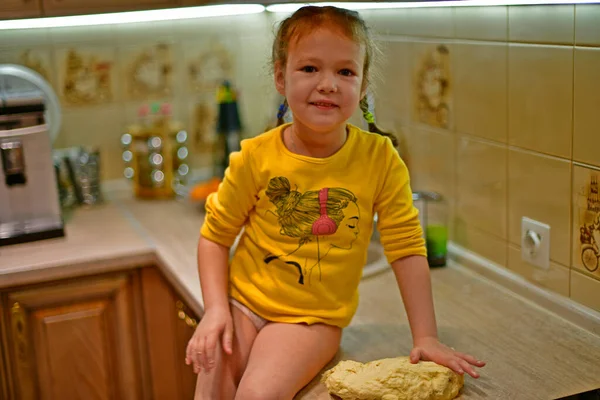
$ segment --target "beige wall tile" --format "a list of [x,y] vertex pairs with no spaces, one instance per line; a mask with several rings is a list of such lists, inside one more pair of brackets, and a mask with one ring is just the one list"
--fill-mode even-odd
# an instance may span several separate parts
[[381,66],[378,70],[374,71],[373,84],[376,109],[375,108],[377,121],[384,127],[390,127],[409,122],[410,112],[409,99],[410,101],[410,66],[409,60],[410,52],[410,43],[399,41],[388,41],[377,44],[385,55],[380,64]]
[[361,11],[361,14],[374,33],[381,35],[401,35],[408,34],[409,30],[409,26],[407,24],[408,15],[410,10],[406,9],[384,9],[380,10],[367,10]]
[[267,12],[255,14],[191,19],[174,21],[175,34],[179,37],[187,39],[202,39],[209,35],[217,34],[220,36],[258,35],[256,34],[265,35],[271,42],[278,25],[287,15],[282,13],[272,13]]
[[575,5],[545,5],[541,6],[509,6],[509,41],[514,42],[542,43],[553,44],[573,44],[574,34],[574,21]]
[[[115,35],[118,44],[122,46],[132,44],[166,42],[170,42],[176,40],[176,35],[177,31],[176,26],[181,23],[188,20],[184,20],[180,21],[163,21],[143,22],[115,25]],[[190,20],[197,24],[200,22],[196,19],[194,20]],[[149,32],[153,32],[150,36]]]
[[[598,113],[600,105],[600,48],[575,48],[574,94],[574,123],[573,146],[573,160],[600,166],[600,132],[598,128]],[[598,22],[600,26],[600,13]]]
[[434,127],[453,130],[454,116],[453,96],[454,84],[452,78],[452,69],[451,60],[453,56],[453,46],[449,43],[445,43],[429,41],[420,41],[411,43],[411,58],[412,62],[411,87],[411,121],[424,124]]
[[433,191],[442,194],[443,201],[439,203],[433,203],[428,206],[428,219],[430,223],[436,223],[443,222],[447,224],[450,241],[454,230],[454,219],[452,214],[455,207],[455,142],[454,134],[438,129],[433,129],[421,126],[412,126],[407,136],[407,156],[402,156],[407,162],[411,179],[411,188],[415,191]]
[[571,158],[573,86],[573,47],[536,46],[510,45],[509,47],[509,87],[508,91],[509,107],[509,144],[549,154],[567,158]]
[[100,149],[101,167],[101,180],[122,178],[124,166],[121,158],[122,154],[120,139],[126,128],[123,107],[117,104],[99,106],[65,110],[63,114],[63,119],[61,129],[62,144],[66,147],[83,145],[88,146],[96,146]]
[[410,170],[412,186],[412,190],[431,191],[436,191],[449,198],[453,198],[454,188],[454,173],[455,169],[454,150],[454,135],[443,131],[431,129],[424,127],[412,127],[408,136],[408,151],[410,158]]
[[20,29],[2,30],[2,39],[0,42],[0,49],[11,48],[21,48],[24,46],[46,46],[51,44],[50,28],[40,28],[38,29]]
[[[270,52],[270,38],[264,35],[252,36],[247,35],[240,40],[240,50],[238,54],[234,55],[237,66],[238,87],[240,92],[239,106],[245,134],[249,136],[254,136],[263,132],[267,126],[276,123],[276,117],[280,97],[275,88],[272,74],[267,62]],[[256,101],[256,94],[260,94],[260,101]]]
[[406,34],[414,36],[448,38],[454,38],[454,14],[452,8],[448,7],[440,8],[412,8],[407,10],[408,14],[406,20]]
[[540,286],[567,297],[569,296],[569,268],[554,262],[551,262],[548,270],[542,269],[526,262],[521,259],[521,248],[513,245],[509,245],[508,254],[508,268],[532,282]]
[[550,260],[565,265],[569,265],[570,259],[570,229],[571,165],[569,161],[512,148],[509,149],[508,182],[508,230],[510,243],[520,246],[521,236],[521,221],[524,216],[550,225]]
[[464,221],[468,225],[505,240],[507,239],[507,147],[477,140],[462,136],[458,141],[456,161],[457,165],[456,174],[457,183],[456,192],[456,216]]
[[576,301],[584,305],[597,311],[600,311],[600,281],[584,275],[574,270],[571,270],[571,298]]
[[455,7],[455,30],[456,38],[480,40],[485,40],[506,41],[508,34],[508,14],[506,6],[499,6],[495,7],[492,6],[488,7]]
[[[62,46],[76,43],[80,44],[85,43],[91,43],[107,45],[114,45],[117,37],[116,32],[118,25],[95,25],[93,26],[85,26],[65,27],[49,28],[49,35],[51,43],[56,46]],[[130,24],[122,24],[123,27]],[[146,37],[148,34],[148,30],[146,30]]]
[[503,267],[507,267],[507,241],[495,235],[484,232],[468,224],[460,217],[456,217],[453,240],[459,245]]
[[461,43],[453,45],[453,61],[455,121],[456,130],[462,132],[505,143],[507,142],[507,44],[479,44],[474,43]]
[[572,231],[572,261],[571,266],[579,270],[595,276],[600,279],[600,238],[600,169],[592,169],[577,165],[573,166],[573,189],[572,196],[573,211],[572,218],[573,222]]
[[600,46],[600,4],[581,4],[576,5],[575,32],[575,42],[577,45]]

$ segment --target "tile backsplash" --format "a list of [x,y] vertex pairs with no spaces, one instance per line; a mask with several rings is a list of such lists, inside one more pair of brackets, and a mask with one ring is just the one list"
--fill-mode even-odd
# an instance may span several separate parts
[[[449,224],[452,241],[537,285],[600,312],[600,199],[598,183],[600,175],[600,124],[597,117],[600,99],[600,5],[588,5],[464,7],[447,9],[394,10],[397,21],[404,27],[394,27],[383,10],[364,13],[379,34],[378,41],[387,56],[380,67],[384,75],[376,93],[378,122],[385,128],[392,127],[401,137],[402,153],[410,169],[413,190],[437,190],[448,198],[452,211]],[[525,216],[550,225],[550,269],[540,269],[521,260],[521,219]]]
[[[451,240],[546,289],[600,311],[600,199],[598,191],[600,176],[600,125],[597,118],[600,102],[600,5],[584,5],[464,7],[363,11],[363,15],[372,27],[384,57],[378,62],[374,84],[376,115],[381,126],[396,131],[401,143],[401,153],[410,168],[413,190],[436,190],[449,199]],[[204,145],[214,129],[216,81],[229,78],[240,92],[240,109],[246,137],[256,135],[274,122],[277,98],[268,62],[276,15],[266,13],[247,16],[79,28],[0,32],[0,61],[26,64],[46,76],[61,97],[64,123],[55,147],[89,144],[101,147],[104,179],[121,178],[123,170],[119,138],[128,124],[135,122],[137,108],[145,101],[170,101],[175,118],[183,122],[190,132],[193,167],[209,163]],[[523,215],[551,226],[551,268],[539,269],[520,260],[520,228]]]
[[217,84],[226,79],[231,81],[239,93],[239,105],[244,127],[243,135],[252,136],[274,121],[277,98],[268,66],[267,52],[271,35],[271,17],[265,13],[257,15],[84,27],[73,27],[11,31],[1,31],[0,36],[0,63],[15,63],[27,66],[42,74],[54,88],[61,102],[63,122],[60,133],[54,144],[55,148],[82,145],[99,146],[102,160],[102,178],[106,180],[122,178],[124,166],[121,157],[120,137],[130,124],[137,122],[139,106],[151,102],[167,102],[171,104],[173,117],[184,124],[189,132],[190,163],[194,168],[210,164],[210,140],[213,134],[217,107],[216,100]]

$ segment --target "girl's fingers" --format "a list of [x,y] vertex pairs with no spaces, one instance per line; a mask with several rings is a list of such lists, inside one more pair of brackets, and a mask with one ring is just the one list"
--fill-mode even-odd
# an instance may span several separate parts
[[474,378],[479,378],[479,375],[467,361],[463,359],[459,359],[458,361],[462,369],[467,373]]
[[206,355],[204,360],[205,362],[204,368],[207,373],[214,367],[215,363],[215,354],[216,346],[219,336],[214,334],[206,337],[206,345],[205,347]]
[[465,360],[469,363],[476,366],[481,367],[485,366],[485,362],[478,360],[474,357],[468,354],[457,352],[455,352],[455,355]]
[[447,364],[449,364],[447,366],[455,372],[461,375],[464,373],[464,370],[460,363],[459,358],[450,358],[450,359]]
[[197,340],[194,353],[195,365],[194,369],[195,373],[200,373],[203,368],[204,368],[204,364],[203,360],[205,352],[205,347],[204,345],[205,341],[205,337],[202,337]]

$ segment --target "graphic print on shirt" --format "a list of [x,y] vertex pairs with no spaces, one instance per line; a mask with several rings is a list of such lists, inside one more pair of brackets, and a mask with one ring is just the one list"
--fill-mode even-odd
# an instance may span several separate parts
[[[313,269],[317,268],[320,282],[322,277],[321,262],[329,253],[333,249],[350,250],[359,233],[360,214],[356,196],[349,190],[338,187],[307,191],[303,193],[297,190],[292,190],[288,179],[282,176],[270,179],[266,194],[275,207],[275,212],[269,211],[277,217],[281,235],[296,238],[299,246],[291,253],[279,255],[268,254],[263,261],[268,264],[278,260],[280,265],[298,270],[298,283],[304,285],[306,276],[310,284]],[[310,245],[314,242],[314,255],[309,257],[294,257],[294,253],[304,246]]]

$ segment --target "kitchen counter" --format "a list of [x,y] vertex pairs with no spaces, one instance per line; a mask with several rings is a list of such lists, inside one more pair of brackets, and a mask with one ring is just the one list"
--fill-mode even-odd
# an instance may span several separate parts
[[[444,268],[432,270],[432,280],[440,338],[446,344],[487,361],[488,365],[480,370],[482,377],[477,380],[466,377],[461,399],[553,399],[599,387],[600,338],[550,313],[459,265],[451,264]],[[196,245],[203,216],[198,208],[178,201],[142,201],[133,199],[128,193],[112,194],[107,203],[90,209],[78,209],[66,220],[67,237],[0,248],[0,289],[19,285],[156,264],[197,314],[202,314],[202,300],[196,267]],[[409,354],[411,347],[410,331],[392,271],[388,270],[363,280],[361,284],[361,302],[352,324],[344,330],[341,351],[326,369],[343,359],[363,361]],[[324,387],[317,378],[298,395],[298,399],[330,399]]]

